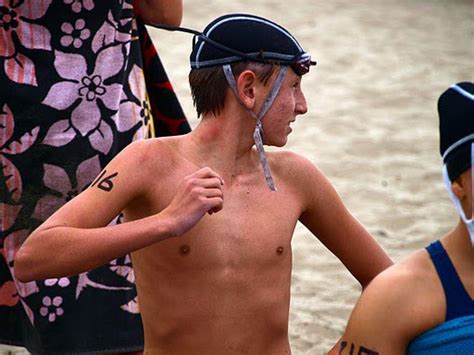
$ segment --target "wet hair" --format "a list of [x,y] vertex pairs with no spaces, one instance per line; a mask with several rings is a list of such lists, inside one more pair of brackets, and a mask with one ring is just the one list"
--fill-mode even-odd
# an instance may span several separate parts
[[[193,103],[196,109],[198,117],[211,113],[217,116],[224,107],[226,94],[229,87],[223,71],[222,66],[217,66],[199,69],[191,69],[189,76],[189,81]],[[236,78],[244,71],[248,69],[254,71],[259,82],[267,85],[270,79],[276,70],[277,66],[270,64],[265,64],[253,62],[239,62],[231,65],[233,73]]]

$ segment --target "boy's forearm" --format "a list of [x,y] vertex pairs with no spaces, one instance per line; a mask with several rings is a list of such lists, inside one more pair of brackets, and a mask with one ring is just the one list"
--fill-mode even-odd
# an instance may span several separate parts
[[116,258],[173,236],[170,226],[170,221],[156,215],[141,220],[110,226],[98,228],[79,228],[63,226],[54,226],[37,230],[30,235],[15,257],[15,276],[23,282],[68,276],[73,275],[96,268]]

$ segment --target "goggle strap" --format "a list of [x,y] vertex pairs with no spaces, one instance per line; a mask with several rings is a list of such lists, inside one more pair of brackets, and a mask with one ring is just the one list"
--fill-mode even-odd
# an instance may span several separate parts
[[[445,187],[458,213],[469,232],[472,246],[474,247],[474,206],[471,206],[471,218],[468,220],[466,216],[459,200],[452,190],[452,184],[447,171],[447,167],[446,163],[443,167],[443,179]],[[473,170],[474,162],[474,142],[471,146],[471,172],[472,192],[472,196],[474,196],[474,174]]]
[[240,101],[240,97],[239,97],[237,89],[237,85],[233,74],[232,69],[230,64],[227,64],[223,65],[223,71],[227,81],[231,89],[238,100]]
[[[253,136],[259,159],[263,169],[264,174],[267,184],[271,191],[276,191],[270,168],[267,160],[263,145],[263,131],[261,122],[261,118],[255,114],[252,110],[247,110],[256,120],[256,127]],[[238,101],[242,103],[238,94],[237,86],[230,64],[225,64],[227,65],[223,65],[223,71],[227,81],[232,91],[236,97]]]

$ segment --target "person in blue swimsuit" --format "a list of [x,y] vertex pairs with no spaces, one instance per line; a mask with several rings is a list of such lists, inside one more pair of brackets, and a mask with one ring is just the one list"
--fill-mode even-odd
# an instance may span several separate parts
[[461,218],[455,227],[441,239],[434,242],[425,249],[416,251],[405,260],[390,267],[376,277],[362,294],[353,311],[344,334],[336,346],[329,352],[332,354],[474,354],[474,255],[473,190],[474,175],[471,168],[474,158],[474,83],[463,82],[451,86],[443,92],[438,101],[438,108],[440,123],[440,152],[444,162],[443,175],[445,184],[449,194]]

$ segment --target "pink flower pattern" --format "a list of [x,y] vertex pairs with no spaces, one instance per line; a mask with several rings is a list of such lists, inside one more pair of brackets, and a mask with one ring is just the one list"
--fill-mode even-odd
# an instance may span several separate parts
[[84,41],[90,37],[90,30],[85,27],[85,23],[84,19],[79,19],[75,22],[74,26],[70,23],[66,22],[62,24],[61,29],[65,35],[61,37],[60,42],[62,46],[67,47],[72,44],[75,48],[79,48],[83,45],[83,41]]
[[65,53],[57,51],[54,64],[57,72],[64,80],[53,85],[43,101],[44,104],[59,110],[64,110],[70,107],[79,99],[79,105],[74,109],[71,115],[71,125],[83,136],[89,135],[89,140],[93,147],[104,154],[108,153],[112,145],[112,132],[110,126],[103,120],[99,105],[103,104],[108,109],[116,112],[119,107],[122,85],[117,83],[108,83],[107,80],[118,73],[124,65],[124,58],[121,44],[105,48],[98,54],[95,67],[92,73],[88,75],[86,59],[82,55]]
[[48,296],[45,296],[42,301],[43,305],[40,309],[40,313],[43,317],[47,317],[49,322],[53,322],[56,321],[57,317],[61,316],[64,314],[64,310],[60,307],[63,301],[63,297],[57,296],[52,299]]
[[93,0],[64,0],[64,3],[70,5],[73,12],[78,13],[82,11],[84,9],[89,11],[93,9],[94,8],[94,4]]
[[[134,99],[133,101],[127,98],[124,92],[122,92],[122,96],[118,112],[112,117],[119,132],[124,132],[129,130],[139,122],[145,127],[147,122],[150,119],[151,115],[148,102],[146,98],[146,92],[145,81],[143,75],[143,71],[136,65],[134,65],[128,77],[128,83]],[[145,138],[146,131],[142,129],[138,131],[137,136],[138,139]],[[136,103],[136,101],[140,102],[140,105]]]
[[61,167],[49,164],[44,164],[44,178],[43,178],[45,186],[60,193],[57,195],[48,194],[41,198],[37,203],[33,213],[33,217],[43,221],[57,210],[61,206],[74,197],[86,187],[99,173],[101,169],[99,160],[97,156],[95,156],[79,164],[76,173],[77,186],[73,186],[65,170]]
[[35,143],[39,130],[39,126],[25,134],[17,141],[12,141],[15,123],[13,114],[8,105],[4,105],[3,109],[0,113],[0,169],[5,177],[5,182],[11,203],[0,203],[0,211],[2,212],[0,216],[0,226],[4,232],[9,229],[13,224],[22,206],[19,202],[22,194],[23,188],[22,180],[19,171],[6,155],[14,155],[22,153],[29,149]]
[[64,288],[70,285],[70,281],[69,278],[65,277],[61,277],[63,278],[59,278],[49,279],[45,280],[44,283],[47,286],[53,286],[57,285]]
[[23,47],[30,49],[36,49],[51,50],[51,35],[46,27],[31,22],[44,16],[52,0],[44,0],[32,6],[26,1],[0,0],[0,58],[4,58],[4,69],[7,76],[10,80],[23,84],[27,84],[37,86],[36,72],[36,68],[33,62],[24,54],[17,52],[13,36],[17,38]]

